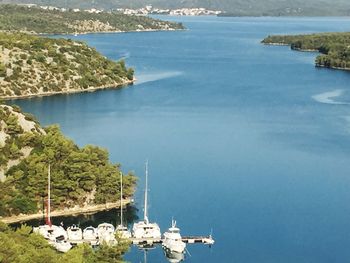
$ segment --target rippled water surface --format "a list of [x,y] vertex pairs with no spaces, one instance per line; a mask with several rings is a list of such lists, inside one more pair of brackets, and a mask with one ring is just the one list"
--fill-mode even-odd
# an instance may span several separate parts
[[[140,177],[138,190],[135,197],[140,215],[142,214],[143,166],[147,158],[150,166],[150,218],[160,224],[162,231],[169,227],[172,216],[176,219],[183,234],[190,235],[213,233],[217,243],[210,249],[201,245],[189,245],[185,262],[258,262],[262,263],[299,262],[311,263],[348,262],[350,257],[350,95],[350,72],[314,68],[315,53],[292,52],[288,47],[261,46],[260,41],[269,34],[345,31],[350,29],[350,20],[346,18],[217,18],[213,17],[167,18],[184,22],[188,30],[175,32],[161,32],[81,35],[75,38],[84,40],[111,59],[125,58],[128,65],[135,67],[138,83],[125,89],[100,91],[92,93],[48,97],[16,101],[24,110],[36,114],[43,125],[59,123],[65,133],[80,145],[91,144],[101,145],[109,150],[113,161],[122,163],[125,170],[134,170]],[[148,252],[148,262],[167,262],[160,248]],[[143,262],[143,253],[134,247],[126,257],[130,262]]]

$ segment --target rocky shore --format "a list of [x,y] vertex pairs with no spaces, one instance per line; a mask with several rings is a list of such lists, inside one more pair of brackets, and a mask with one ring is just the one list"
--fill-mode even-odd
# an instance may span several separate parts
[[[109,203],[94,205],[90,205],[83,207],[76,206],[78,207],[76,207],[63,209],[59,210],[55,210],[51,212],[51,217],[66,216],[84,214],[89,214],[101,211],[107,211],[115,208],[119,208],[121,204],[120,202],[117,202],[113,203]],[[24,222],[30,220],[43,218],[43,211],[40,212],[35,214],[22,214],[14,216],[6,217],[0,217],[1,221],[8,224]],[[133,201],[130,199],[124,199],[122,203],[123,207],[131,203]]]

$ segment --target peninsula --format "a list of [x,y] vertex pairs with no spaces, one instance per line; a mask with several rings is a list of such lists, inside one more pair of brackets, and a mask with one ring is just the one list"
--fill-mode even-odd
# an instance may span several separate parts
[[[41,127],[32,115],[21,112],[20,108],[16,106],[0,105],[0,220],[2,218],[7,222],[15,222],[17,218],[23,220],[41,215],[47,192],[47,175],[49,163],[51,167],[51,205],[53,213],[58,215],[77,214],[81,212],[90,212],[113,208],[120,205],[120,175],[121,169],[119,164],[112,164],[109,160],[107,151],[98,147],[89,145],[81,148],[62,134],[58,126]],[[123,175],[123,195],[126,203],[130,202],[130,198],[133,196],[136,182],[136,177],[131,173]]]
[[0,98],[5,99],[19,98],[67,93],[71,93],[96,90],[100,89],[120,87],[124,85],[132,84],[134,80],[134,69],[126,68],[124,60],[116,62],[110,60],[103,56],[94,49],[81,42],[63,39],[56,39],[40,37],[21,33],[0,33]]
[[328,68],[346,70],[350,70],[350,35],[349,31],[344,33],[324,33],[304,35],[281,35],[269,36],[262,41],[263,44],[270,45],[285,45],[290,46],[292,50],[303,51],[320,52],[322,55],[318,55],[315,61],[315,65],[318,67],[324,67]]

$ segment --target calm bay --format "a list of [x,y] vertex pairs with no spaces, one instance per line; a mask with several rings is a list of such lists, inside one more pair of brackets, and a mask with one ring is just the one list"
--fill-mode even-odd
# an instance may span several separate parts
[[[150,207],[150,219],[159,223],[163,232],[169,227],[172,217],[176,219],[183,235],[207,235],[212,231],[216,243],[211,249],[201,245],[189,245],[185,262],[277,262],[305,262],[309,263],[346,262],[350,259],[350,161],[350,72],[314,68],[315,53],[295,52],[284,46],[265,46],[259,43],[266,35],[342,31],[350,31],[350,18],[228,18],[206,17],[164,17],[160,18],[183,22],[189,30],[166,32],[146,32],[115,34],[92,34],[69,37],[85,41],[111,59],[125,59],[128,66],[135,67],[137,81],[135,85],[124,88],[77,94],[56,96],[12,101],[25,111],[35,114],[43,125],[58,123],[65,134],[81,145],[92,144],[99,145],[109,150],[112,161],[122,163],[124,171],[133,170],[140,178],[135,198],[138,216],[142,217],[142,207],[144,183],[144,162],[149,159]],[[159,248],[148,252],[148,262],[168,262]],[[125,258],[132,262],[143,262],[143,252],[133,247]],[[109,212],[108,219],[114,218]]]

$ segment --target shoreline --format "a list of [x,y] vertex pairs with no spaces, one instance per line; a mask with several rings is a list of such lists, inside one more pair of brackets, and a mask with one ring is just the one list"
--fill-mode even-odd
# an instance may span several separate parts
[[335,70],[350,71],[350,68],[336,67],[330,67],[318,64],[315,64],[315,67],[320,68],[330,69]]
[[93,92],[98,90],[111,89],[120,89],[124,87],[133,85],[136,80],[136,77],[132,80],[124,81],[123,83],[115,85],[105,85],[97,87],[90,87],[86,89],[73,90],[65,91],[60,91],[54,92],[54,91],[42,93],[14,96],[0,96],[0,100],[8,100],[25,99],[37,97],[43,97],[57,95],[65,95],[79,93],[89,92]]
[[277,46],[290,46],[290,44],[284,43],[277,43],[279,42],[274,43],[270,43],[260,42],[264,44],[264,45]]
[[81,35],[92,34],[103,34],[124,33],[133,33],[150,32],[154,32],[175,31],[185,31],[189,29],[183,28],[169,28],[167,29],[141,29],[125,31],[121,30],[101,31],[93,31],[79,32],[75,32],[67,33],[69,32],[53,33],[46,33],[42,32],[40,33],[29,31],[20,31],[12,30],[14,31],[8,30],[0,30],[0,32],[5,33],[21,33],[39,36],[53,36],[58,35],[73,36],[77,35],[77,36]]
[[[338,67],[327,66],[315,63],[315,67],[318,68],[322,68],[335,70],[350,71],[350,68]],[[293,51],[302,52],[311,52],[320,53],[322,54],[319,50],[315,49],[305,49],[295,48],[291,48],[292,52]],[[281,43],[267,43],[261,42],[265,45],[278,46],[289,46],[291,47],[291,44]]]
[[[116,208],[120,208],[121,203],[119,200],[118,202],[101,204],[95,205],[90,205],[85,207],[81,207],[67,208],[59,210],[55,210],[51,212],[51,217],[66,216],[73,216],[83,214],[89,214],[102,211],[107,211]],[[43,212],[39,212],[41,213],[31,214],[22,214],[15,216],[4,217],[0,217],[0,221],[7,224],[20,223],[22,223],[30,220],[43,218]],[[124,206],[128,205],[128,204],[132,203],[132,199],[128,198],[130,199],[123,199],[122,204]]]
[[291,47],[292,50],[302,52],[319,52],[319,50],[317,49],[307,49],[293,48],[292,49],[291,44],[285,43],[278,43],[280,42],[273,43],[275,42],[270,43],[266,43],[262,42],[264,45],[271,46],[287,46]]

